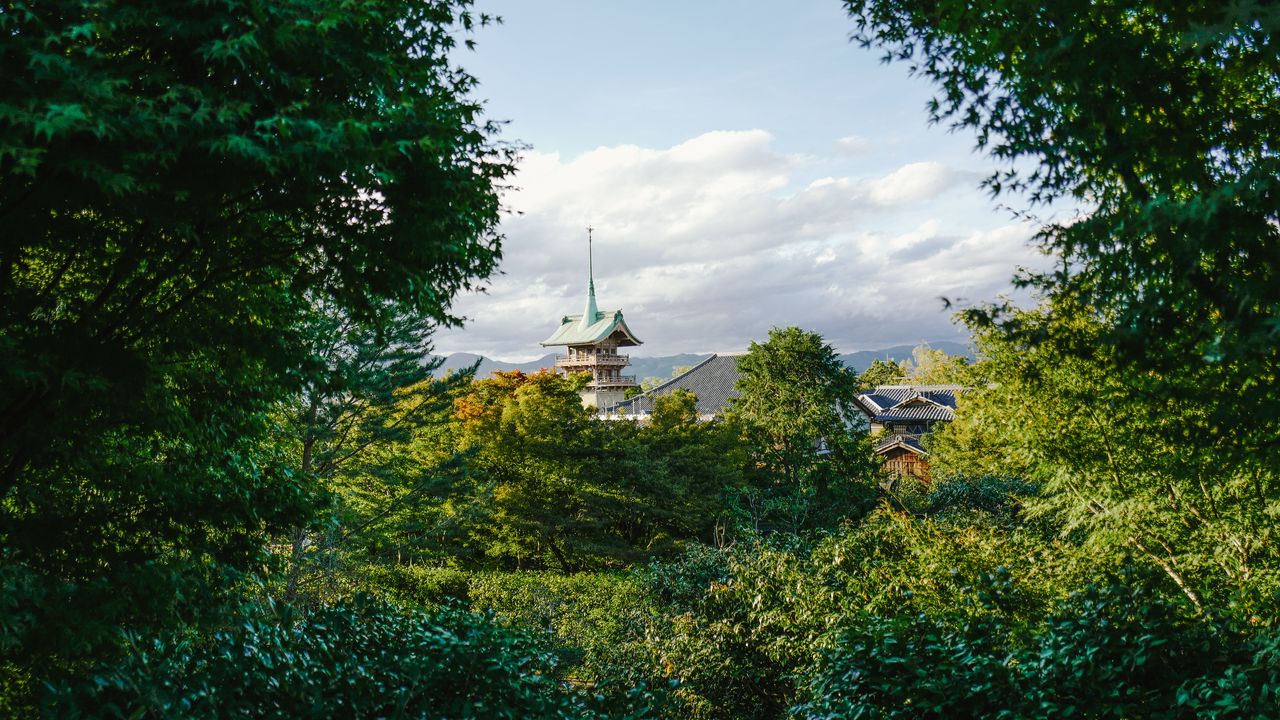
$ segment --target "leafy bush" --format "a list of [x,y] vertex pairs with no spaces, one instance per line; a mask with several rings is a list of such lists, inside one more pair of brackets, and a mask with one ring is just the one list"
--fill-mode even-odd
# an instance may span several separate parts
[[[1213,618],[1187,617],[1184,604],[1159,593],[1152,583],[1131,573],[1075,593],[1047,619],[1032,625],[1009,624],[1000,613],[980,613],[961,618],[921,615],[902,619],[860,614],[835,636],[834,647],[824,652],[807,690],[810,698],[792,711],[805,718],[1024,717],[1102,718],[1273,717],[1279,712],[1280,668],[1275,662],[1278,645],[1274,631],[1250,637]],[[1011,588],[1007,577],[991,576],[985,579],[980,604],[1002,604]]]
[[[798,618],[781,628],[759,622],[759,613],[786,604],[785,589],[797,585],[794,571],[786,567],[794,557],[783,548],[754,544],[720,550],[698,546],[672,562],[653,566],[642,574],[659,603],[663,615],[653,626],[646,640],[662,673],[680,680],[672,698],[681,717],[711,720],[719,718],[763,719],[780,716],[794,690],[793,673],[803,662],[804,653],[795,652],[806,644],[808,629]],[[762,573],[777,583],[771,588],[761,577]],[[760,572],[767,563],[776,573]],[[783,591],[780,599],[772,590]]]
[[381,565],[371,564],[360,568],[356,584],[365,591],[401,605],[419,608],[429,608],[447,604],[451,601],[466,601],[471,574],[463,570],[417,565]]
[[204,637],[177,636],[146,640],[131,638],[125,659],[79,685],[60,687],[45,708],[51,717],[254,718],[439,717],[458,718],[536,718],[649,717],[654,698],[642,688],[631,692],[625,703],[606,708],[599,697],[584,695],[555,680],[556,658],[524,636],[500,627],[484,616],[451,610],[432,613],[400,611],[388,605],[361,599],[355,603],[324,609],[295,621],[288,610],[249,613],[237,624]]
[[989,624],[970,621],[958,631],[946,621],[923,614],[911,617],[889,617],[864,614],[837,638],[838,647],[828,653],[808,689],[812,699],[792,711],[805,718],[1019,717],[1007,711],[1006,703],[1015,695],[1009,670],[1003,663],[1003,654],[993,650]]
[[644,586],[635,575],[623,573],[581,573],[567,576],[541,572],[473,573],[468,590],[469,601],[473,610],[492,613],[503,623],[531,634],[543,645],[555,650],[568,676],[595,684],[617,681],[632,684],[662,677],[652,671],[654,660],[645,640],[658,612]]
[[[890,625],[920,615],[939,619],[939,632],[953,632],[963,625],[1002,622],[1021,626],[1043,617],[1073,587],[1084,564],[1076,561],[1074,548],[1053,543],[1033,533],[1001,527],[977,514],[964,523],[945,522],[882,508],[858,524],[804,538],[781,535],[720,550],[700,547],[672,562],[655,565],[642,573],[662,615],[645,640],[661,671],[679,678],[681,684],[674,694],[685,716],[700,718],[776,718],[795,702],[822,650],[835,642],[835,632],[855,618],[877,616]],[[984,599],[983,577],[1002,576],[1006,585],[996,599]]]
[[[1038,634],[1035,645],[1022,653],[1017,665],[1029,714],[1059,717],[1117,718],[1144,717],[1202,717],[1215,710],[1219,717],[1276,717],[1280,710],[1275,697],[1280,688],[1280,668],[1272,664],[1265,679],[1254,669],[1255,643],[1263,639],[1242,634],[1226,622],[1212,617],[1187,617],[1185,599],[1175,600],[1160,593],[1152,580],[1130,573],[1109,584],[1091,585],[1073,595],[1063,609],[1048,620]],[[1237,681],[1246,676],[1263,681],[1250,692],[1241,688],[1220,687],[1219,680]]]
[[1021,500],[1026,497],[1038,495],[1039,487],[1035,484],[1016,477],[994,475],[960,476],[941,479],[932,484],[927,497],[927,511],[932,514],[939,515],[969,511],[981,512],[1007,522],[1014,522],[1020,519]]

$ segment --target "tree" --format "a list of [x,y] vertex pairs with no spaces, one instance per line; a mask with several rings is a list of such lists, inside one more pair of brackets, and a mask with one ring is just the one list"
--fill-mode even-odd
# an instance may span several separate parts
[[920,385],[947,384],[968,384],[970,377],[968,359],[960,355],[950,355],[940,349],[931,348],[927,345],[920,345],[913,349],[912,356],[902,367],[904,378],[911,383]]
[[319,300],[376,332],[401,316],[452,323],[450,298],[490,273],[498,257],[499,183],[512,172],[513,150],[494,143],[496,129],[469,95],[476,81],[451,63],[455,32],[485,20],[471,15],[469,0],[338,2],[109,5],[53,0],[9,5],[0,17],[0,214],[6,227],[0,249],[0,576],[8,589],[0,647],[21,666],[70,663],[79,655],[112,652],[120,626],[141,630],[201,618],[219,609],[243,575],[262,565],[267,537],[307,521],[315,492],[273,437],[281,406],[302,391],[313,344],[312,307]]
[[[1026,314],[1007,304],[968,309],[964,316],[973,328],[1001,333],[1008,348],[1039,358],[1025,372],[1042,369],[1064,399],[1096,404],[1099,394],[1121,410],[1090,435],[1099,443],[1119,440],[1113,427],[1128,428],[1112,462],[1054,455],[1061,500],[1093,529],[1114,521],[1142,532],[1109,535],[1174,570],[1197,545],[1235,585],[1246,574],[1255,579],[1280,565],[1261,519],[1280,495],[1280,392],[1280,281],[1280,152],[1273,141],[1280,126],[1277,38],[1280,16],[1266,3],[1175,2],[1164,0],[969,3],[956,0],[849,0],[859,42],[880,47],[936,83],[940,92],[929,108],[931,120],[976,131],[978,146],[1009,166],[986,181],[992,193],[1025,193],[1032,205],[1071,200],[1083,206],[1076,217],[1042,226],[1037,243],[1057,260],[1054,270],[1020,273],[1019,282],[1044,298],[1043,313]],[[1154,447],[1165,450],[1155,468],[1128,465],[1132,453],[1151,460]],[[1076,471],[1092,478],[1079,493],[1065,492]]]
[[455,403],[455,414],[460,426],[460,449],[474,453],[472,464],[478,484],[466,491],[484,493],[485,518],[471,530],[487,556],[523,563],[554,564],[567,573],[577,569],[582,561],[569,543],[585,534],[585,526],[599,522],[599,516],[585,511],[583,502],[600,496],[580,484],[574,449],[581,446],[590,417],[577,392],[583,378],[568,378],[545,371],[532,374],[497,371],[492,378],[477,380]]
[[414,501],[452,458],[442,458],[440,463],[407,467],[401,461],[409,442],[424,425],[446,423],[454,392],[471,381],[473,370],[432,379],[444,358],[429,360],[431,324],[413,313],[393,315],[380,328],[361,322],[324,300],[313,302],[312,321],[304,335],[310,356],[302,369],[302,392],[285,408],[286,424],[298,474],[332,494],[333,508],[329,517],[316,517],[325,524],[318,528],[297,527],[292,535],[285,599],[293,603],[307,565],[325,550],[326,554],[387,518],[400,505]]
[[691,391],[681,388],[669,394],[654,398],[650,422],[650,426],[655,433],[663,434],[690,430],[696,426],[698,421],[697,408],[697,396]]
[[753,342],[737,363],[741,376],[736,387],[740,395],[733,399],[727,418],[741,427],[757,465],[786,507],[781,513],[791,530],[802,526],[810,509],[839,512],[850,509],[849,500],[861,496],[861,482],[870,475],[864,444],[852,424],[858,412],[854,404],[858,375],[844,366],[833,349],[819,334],[790,327],[772,329],[765,344]]
[[1126,374],[1099,341],[1094,358],[1082,358],[1066,348],[1106,332],[1085,314],[1057,308],[1052,311],[1024,311],[1019,321],[1039,328],[1046,339],[1029,349],[991,328],[975,336],[985,360],[980,366],[992,382],[980,384],[960,400],[956,419],[929,439],[938,474],[1016,473],[1042,484],[1046,492],[1026,502],[1033,511],[1062,518],[1096,556],[1133,554],[1161,570],[1196,608],[1207,605],[1259,614],[1271,612],[1280,564],[1275,548],[1275,469],[1233,466],[1223,448],[1235,438],[1169,440],[1170,428],[1204,428],[1205,412],[1201,401],[1160,401],[1137,394],[1125,383]]
[[971,3],[960,0],[849,0],[859,43],[886,48],[885,58],[910,62],[913,71],[935,81],[940,93],[929,105],[931,120],[976,131],[978,145],[1011,168],[987,179],[993,193],[1026,191],[1034,204],[1069,198],[1085,204],[1084,216],[1046,225],[1038,236],[1043,247],[1062,261],[1055,271],[1023,274],[1023,281],[1051,294],[1069,296],[1108,319],[1105,340],[1132,361],[1156,368],[1183,368],[1188,355],[1217,368],[1244,363],[1233,371],[1241,378],[1275,367],[1280,296],[1276,191],[1280,189],[1280,153],[1272,142],[1280,122],[1280,83],[1276,83],[1278,15],[1264,3],[1176,2],[1172,0],[1131,0],[1102,4],[1079,0],[1036,5],[1022,2]]
[[902,366],[894,360],[889,359],[883,360],[875,359],[868,368],[859,375],[859,381],[858,390],[867,391],[879,386],[900,383],[906,378],[906,372]]
[[697,423],[691,393],[660,399],[652,423],[599,420],[583,407],[577,390],[586,378],[567,378],[551,373],[526,374],[518,372],[495,372],[493,378],[478,380],[456,400],[457,448],[472,455],[465,463],[467,482],[457,487],[450,500],[454,505],[476,507],[480,511],[467,519],[466,541],[481,557],[502,567],[556,568],[563,572],[622,565],[668,554],[695,537],[710,540],[724,504],[725,488],[740,485],[741,459],[732,435],[721,425]]

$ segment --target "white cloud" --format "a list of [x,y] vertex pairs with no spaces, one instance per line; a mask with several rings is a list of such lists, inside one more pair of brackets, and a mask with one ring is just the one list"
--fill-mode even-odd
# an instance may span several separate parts
[[488,293],[460,298],[456,309],[470,319],[466,329],[438,337],[441,352],[470,351],[510,360],[542,356],[538,342],[552,333],[561,315],[581,311],[586,285],[585,226],[595,226],[597,292],[601,307],[622,307],[633,330],[647,342],[635,355],[740,350],[774,326],[795,325],[819,331],[842,351],[960,335],[943,310],[940,296],[987,299],[1006,289],[1016,264],[1036,264],[1037,256],[1025,246],[1033,228],[996,219],[972,172],[932,162],[907,162],[881,177],[861,177],[853,166],[839,165],[843,174],[815,179],[805,177],[819,166],[831,171],[833,159],[792,156],[777,152],[767,131],[712,131],[664,150],[629,146],[601,147],[568,160],[555,153],[533,152],[523,159],[509,204],[520,213],[506,219],[503,274],[492,281]]
[[872,184],[870,196],[877,205],[899,205],[919,201],[935,195],[956,181],[958,173],[951,169],[937,162],[918,162],[905,165]]
[[835,152],[840,155],[851,156],[860,156],[866,154],[874,147],[872,142],[867,138],[856,135],[852,135],[842,137],[836,140],[834,144]]

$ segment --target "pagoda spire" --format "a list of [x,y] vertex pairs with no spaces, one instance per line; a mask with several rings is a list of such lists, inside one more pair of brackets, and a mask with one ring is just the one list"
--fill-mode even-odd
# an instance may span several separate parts
[[597,321],[598,309],[595,294],[593,274],[592,227],[587,226],[588,236],[589,276],[588,295],[586,305],[581,320],[582,327],[589,327]]

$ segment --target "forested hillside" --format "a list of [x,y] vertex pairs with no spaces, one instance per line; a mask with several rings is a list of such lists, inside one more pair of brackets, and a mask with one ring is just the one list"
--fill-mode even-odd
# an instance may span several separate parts
[[[467,0],[388,0],[171,4],[47,0],[0,5],[0,535],[0,717],[890,718],[895,717],[1263,718],[1280,716],[1280,170],[1274,139],[1280,134],[1280,15],[1267,3],[846,0],[853,39],[935,85],[930,118],[966,134],[1006,168],[986,181],[1001,202],[1029,211],[1078,202],[1080,214],[1041,223],[1036,242],[1055,263],[1017,276],[1031,300],[954,307],[975,341],[973,358],[930,348],[854,371],[818,332],[788,325],[753,341],[739,361],[739,396],[716,422],[698,422],[692,394],[662,396],[647,423],[600,419],[579,400],[583,377],[513,370],[476,377],[430,363],[432,331],[458,323],[453,298],[494,274],[501,259],[502,190],[513,182],[519,147],[502,138],[456,56],[487,18]],[[884,382],[963,385],[953,421],[924,438],[932,479],[887,476],[854,403],[859,391]]]

